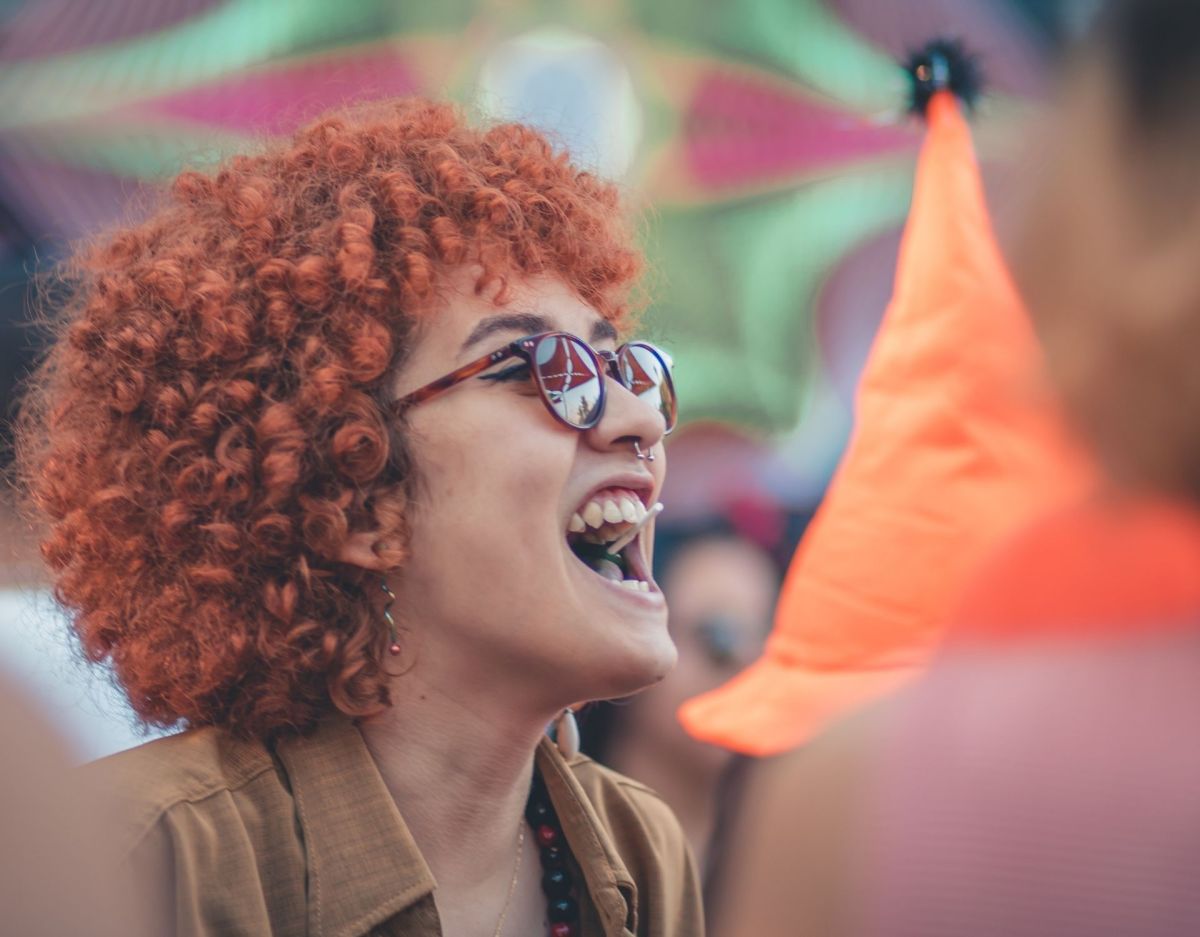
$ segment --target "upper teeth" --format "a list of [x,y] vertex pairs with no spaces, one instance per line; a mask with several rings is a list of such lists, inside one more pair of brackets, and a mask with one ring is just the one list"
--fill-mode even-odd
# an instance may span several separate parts
[[610,490],[596,494],[571,517],[568,528],[571,533],[582,533],[589,529],[598,529],[606,525],[624,525],[637,523],[646,515],[646,509],[640,498],[635,495],[614,490]]

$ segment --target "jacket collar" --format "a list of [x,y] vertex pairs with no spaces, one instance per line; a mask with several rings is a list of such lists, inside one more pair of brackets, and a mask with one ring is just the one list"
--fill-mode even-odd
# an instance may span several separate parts
[[[343,717],[332,717],[322,722],[311,736],[282,739],[276,750],[291,787],[307,853],[309,898],[308,932],[316,937],[358,937],[434,891],[437,885],[355,725]],[[549,739],[540,741],[535,759],[607,937],[637,933],[637,889],[604,825],[568,763]]]
[[311,736],[283,739],[276,748],[292,788],[308,860],[308,932],[316,937],[354,937],[362,935],[434,890],[436,883],[382,779],[357,728],[348,720],[339,717],[324,720]]
[[606,937],[637,933],[637,888],[604,825],[568,763],[551,740],[544,737],[539,744],[536,755],[536,764],[544,781],[572,853],[584,876],[590,896],[600,916]]

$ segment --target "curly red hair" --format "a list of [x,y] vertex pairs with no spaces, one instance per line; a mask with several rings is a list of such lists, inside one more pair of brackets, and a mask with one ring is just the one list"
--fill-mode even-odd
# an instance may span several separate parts
[[385,416],[386,382],[410,346],[415,318],[438,302],[438,284],[454,267],[479,264],[478,289],[535,273],[559,276],[606,317],[621,325],[641,263],[612,186],[580,170],[524,125],[472,128],[452,105],[406,100],[328,115],[257,155],[235,157],[210,175],[185,171],[152,217],[81,250],[63,269],[68,290],[52,320],[54,341],[34,377],[18,423],[18,468],[33,504],[50,521],[42,552],[55,575],[55,590],[89,659],[110,662],[137,715],[155,726],[223,725],[245,736],[309,729],[328,710],[364,716],[388,705],[387,631],[377,610],[378,583],[336,559],[349,532],[377,532],[377,553],[393,568],[405,560],[405,500],[412,480],[402,430]]

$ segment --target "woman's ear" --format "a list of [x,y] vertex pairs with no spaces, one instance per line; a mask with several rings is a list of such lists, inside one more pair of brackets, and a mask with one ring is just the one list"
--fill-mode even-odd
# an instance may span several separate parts
[[381,556],[377,551],[382,539],[377,531],[361,531],[349,534],[338,553],[338,561],[374,572],[384,572],[395,567],[395,561],[389,557]]

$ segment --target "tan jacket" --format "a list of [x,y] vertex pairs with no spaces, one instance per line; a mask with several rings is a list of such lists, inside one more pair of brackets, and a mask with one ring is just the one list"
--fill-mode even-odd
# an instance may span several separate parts
[[[271,750],[256,742],[238,741],[220,729],[199,729],[146,744],[85,767],[86,778],[116,799],[120,833],[117,848],[141,872],[162,919],[162,932],[180,937],[275,937],[442,936],[434,898],[435,882],[381,778],[357,728],[346,719],[327,719],[312,736],[287,738]],[[535,756],[587,892],[579,896],[583,937],[700,937],[703,933],[701,901],[694,863],[677,820],[653,791],[581,756],[565,761],[552,743],[544,739]]]

